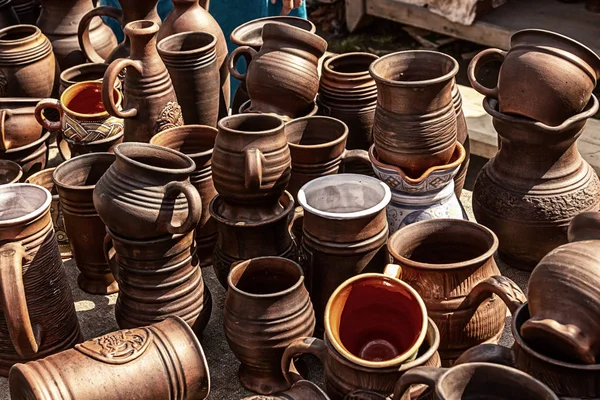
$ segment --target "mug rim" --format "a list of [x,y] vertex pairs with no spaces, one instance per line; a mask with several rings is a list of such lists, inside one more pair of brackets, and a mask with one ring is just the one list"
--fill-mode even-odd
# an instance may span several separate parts
[[34,190],[38,190],[45,194],[45,199],[41,206],[26,214],[15,218],[4,220],[0,220],[0,228],[20,224],[24,222],[33,220],[48,212],[52,201],[52,195],[47,189],[41,186],[29,183],[12,183],[0,186],[0,192],[7,192],[9,189],[18,187],[23,188],[28,188]]
[[[82,87],[97,86],[101,89],[103,85],[102,81],[96,80],[92,80],[90,81],[84,81],[78,82],[68,87],[64,91],[60,96],[60,106],[69,114],[78,118],[84,119],[108,117],[110,115],[107,110],[97,113],[89,114],[85,114],[74,111],[67,106],[66,96],[71,94],[71,92],[78,90],[83,90]],[[117,100],[114,105],[118,108],[121,104],[122,100],[122,95],[120,91],[113,87],[113,93],[117,93]]]
[[[289,147],[297,149],[319,149],[336,146],[348,138],[349,130],[348,126],[342,121],[336,118],[325,116],[314,115],[312,116],[307,116],[293,119],[287,123],[285,132]],[[334,123],[339,125],[339,127],[343,128],[343,132],[335,138],[332,139],[326,142],[319,142],[321,143],[307,145],[298,143],[293,143],[289,141],[289,137],[287,129],[295,124],[305,122],[306,120],[307,124],[311,121],[326,121],[329,123]]]

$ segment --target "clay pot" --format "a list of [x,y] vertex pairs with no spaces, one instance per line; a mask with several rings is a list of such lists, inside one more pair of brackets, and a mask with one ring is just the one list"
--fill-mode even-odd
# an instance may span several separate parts
[[63,160],[67,161],[74,157],[85,154],[105,152],[113,153],[115,147],[123,141],[124,131],[122,131],[116,135],[103,139],[89,142],[75,141],[67,138],[63,138],[62,134],[58,131],[56,138],[57,147],[60,155]]
[[410,177],[417,177],[430,167],[447,164],[453,154],[457,136],[457,119],[452,96],[454,77],[458,71],[458,64],[456,60],[445,54],[433,51],[420,50],[396,52],[380,58],[371,64],[370,72],[377,85],[377,104],[373,129],[373,139],[377,152],[384,163],[402,167]]
[[11,0],[12,6],[16,13],[19,19],[20,23],[24,24],[35,25],[40,13],[40,5],[38,0]]
[[[299,338],[286,349],[282,358],[281,366],[285,376],[289,383],[297,382],[301,377],[290,368],[293,357],[303,354],[312,354],[319,358],[323,366],[323,370],[326,394],[333,400],[350,399],[370,399],[385,398],[393,391],[396,381],[405,373],[415,367],[420,366],[440,367],[440,360],[437,350],[439,343],[439,332],[432,320],[428,318],[427,329],[424,340],[415,359],[404,363],[399,366],[386,368],[373,368],[356,364],[346,358],[334,348],[327,334],[323,340],[314,338]],[[411,391],[411,399],[416,399],[424,391],[424,387],[413,387]],[[360,393],[364,396],[351,397]]]
[[[167,70],[156,49],[156,40],[159,27],[154,21],[139,20],[127,24],[124,29],[125,34],[131,42],[130,58],[120,58],[113,61],[108,68],[104,76],[102,96],[104,105],[107,112],[112,115],[124,119],[125,137],[123,141],[148,142],[153,135],[165,129],[183,125],[183,119],[180,107]],[[116,100],[112,94],[120,72],[126,67],[123,110],[117,107]]]
[[11,4],[11,0],[0,0],[0,29],[19,24],[20,22],[18,17],[16,13]]
[[495,296],[512,299],[516,302],[525,302],[525,297],[516,284],[506,277],[501,276],[493,256],[498,247],[498,239],[490,229],[469,221],[446,219],[435,219],[416,223],[404,227],[391,236],[388,242],[388,250],[394,262],[402,267],[402,280],[413,287],[422,297],[427,307],[429,317],[436,323],[441,333],[440,354],[443,365],[450,366],[465,350],[482,343],[497,343],[503,331],[507,307]]
[[158,51],[170,74],[179,101],[182,107],[183,116],[186,124],[196,124],[216,127],[219,117],[223,117],[228,114],[219,115],[219,104],[214,100],[219,96],[220,88],[219,73],[215,48],[217,41],[216,37],[210,33],[200,32],[184,32],[166,37],[158,43]]
[[196,169],[190,174],[190,182],[199,192],[202,204],[202,212],[200,220],[195,230],[195,238],[196,254],[202,267],[212,265],[212,256],[217,239],[217,228],[215,220],[210,215],[209,206],[213,198],[217,195],[212,178],[211,161],[214,144],[217,133],[216,129],[208,126],[194,125],[186,125],[182,127],[172,128],[155,135],[149,143],[169,148],[179,151],[191,158],[196,163]]
[[569,242],[592,240],[600,240],[600,212],[584,212],[574,217],[569,225],[568,232],[568,238]]
[[8,160],[0,160],[0,185],[3,185],[11,183],[16,183],[20,180],[23,175],[23,171],[19,164],[15,162]]
[[162,147],[143,143],[122,143],[115,147],[116,160],[97,183],[94,192],[94,205],[100,217],[112,232],[126,238],[139,240],[159,237],[170,234],[183,234],[193,231],[200,219],[202,210],[201,199],[196,189],[189,182],[189,177],[196,167],[194,161],[180,152]]
[[[267,113],[267,115],[273,115],[278,117],[283,120],[286,124],[296,119],[315,116],[318,112],[319,109],[317,104],[313,102],[305,111],[296,118],[292,118],[286,117],[280,115],[272,114]],[[240,106],[236,113],[232,114],[255,113],[261,113],[254,111],[251,107],[251,100],[248,100]]]
[[455,195],[460,199],[465,182],[468,170],[470,159],[470,143],[465,115],[462,109],[462,98],[460,93],[456,84],[454,84],[452,91],[452,97],[457,119],[457,142],[461,144],[465,151],[465,158],[461,164],[457,174],[455,175],[454,179]]
[[25,182],[43,187],[52,193],[52,200],[50,210],[53,225],[57,240],[60,253],[62,259],[67,259],[73,256],[72,250],[67,235],[65,226],[64,215],[57,190],[52,177],[55,168],[49,168],[36,173],[30,176]]
[[89,63],[74,66],[61,72],[60,77],[60,81],[59,94],[61,94],[69,87],[77,83],[85,81],[101,81],[109,65],[102,63]]
[[158,37],[159,41],[173,34],[192,31],[199,32],[206,32],[215,36],[217,40],[216,46],[217,62],[220,76],[221,90],[219,98],[219,114],[220,118],[227,116],[230,103],[230,86],[229,73],[226,61],[228,52],[226,40],[220,27],[216,20],[212,17],[208,11],[208,4],[209,0],[173,0],[174,8],[163,22]]
[[[11,372],[9,381],[11,397],[16,400],[22,400],[32,398],[44,398],[50,400],[63,400],[66,393],[74,398],[90,400],[114,400],[128,398],[143,400],[157,399],[178,400],[206,399],[210,390],[210,380],[207,362],[202,347],[190,329],[181,319],[174,317],[144,328],[116,331],[79,344],[74,348],[44,359],[16,366]],[[50,373],[54,378],[48,379]]]
[[499,102],[489,98],[484,99],[484,108],[493,118],[493,123],[501,141],[498,153],[482,169],[475,183],[473,191],[473,211],[477,221],[494,231],[500,240],[499,254],[506,262],[516,268],[531,270],[543,256],[555,248],[567,242],[567,228],[572,218],[581,212],[598,210],[600,206],[600,181],[594,171],[581,156],[576,145],[576,140],[581,134],[588,118],[598,111],[598,100],[594,96],[583,112],[554,127],[520,117],[512,116],[498,112]]
[[377,177],[391,188],[392,198],[386,209],[387,218],[391,234],[404,226],[417,222],[425,220],[445,218],[468,220],[468,217],[454,191],[454,184],[453,179],[459,171],[466,155],[465,151],[461,144],[457,143],[452,157],[449,164],[431,167],[416,179],[409,177],[401,168],[383,163],[379,160],[374,146],[370,148],[369,157]]
[[[241,81],[245,82],[249,97],[252,101],[251,112],[272,113],[290,118],[295,118],[302,115],[305,110],[313,103],[318,90],[318,60],[325,52],[327,48],[327,42],[315,34],[290,25],[276,22],[265,23],[262,30],[263,44],[259,52],[249,46],[241,46],[234,50],[228,59],[229,69],[232,75]],[[253,58],[245,74],[240,74],[235,67],[238,58],[244,55]],[[282,63],[290,68],[281,68]]]
[[52,196],[46,189],[36,185],[15,183],[0,186],[0,238],[2,245],[0,249],[0,289],[2,307],[0,311],[0,376],[7,376],[10,368],[13,364],[40,358],[72,347],[82,339],[72,297],[54,233],[50,211]]
[[119,58],[126,58],[130,56],[130,48],[131,44],[128,37],[117,46],[109,50],[109,53],[103,52],[97,52],[92,41],[93,30],[92,26],[98,18],[94,17],[105,17],[112,18],[119,22],[122,29],[131,22],[141,20],[148,20],[160,24],[161,20],[157,11],[157,6],[158,0],[146,0],[142,1],[134,0],[118,0],[121,8],[106,6],[102,6],[91,9],[84,15],[80,18],[77,33],[79,45],[86,58],[94,63],[104,63],[109,64],[113,61]]
[[247,389],[260,394],[271,394],[290,388],[281,371],[281,358],[287,346],[298,338],[313,335],[315,323],[315,317],[308,293],[304,285],[304,274],[299,265],[292,261],[277,257],[260,257],[238,263],[232,267],[228,277],[228,288],[224,308],[224,322],[225,336],[232,351],[241,362],[238,376],[243,386]]
[[360,273],[382,271],[388,260],[385,248],[389,230],[386,218],[385,209],[391,198],[389,187],[375,178],[352,174],[339,174],[317,178],[304,185],[298,193],[298,201],[304,210],[301,261],[306,274],[306,280],[317,318],[317,334],[322,333],[325,307],[329,298],[338,286],[348,279]]
[[93,200],[93,192],[98,181],[113,163],[115,159],[114,154],[104,153],[98,153],[77,157],[65,162],[58,166],[53,173],[53,180],[59,196],[67,235],[69,237],[76,264],[80,272],[78,279],[78,286],[87,293],[96,294],[110,294],[118,291],[118,286],[104,256],[103,245],[105,233],[105,227],[94,207]]
[[[511,35],[511,46],[508,52],[497,49],[486,49],[473,58],[468,68],[468,76],[473,88],[484,95],[498,100],[500,113],[526,117],[550,126],[561,125],[565,120],[582,112],[588,103],[600,75],[600,57],[589,48],[570,38],[553,32],[535,29],[525,29]],[[496,87],[488,88],[480,84],[476,77],[480,66],[497,59],[502,62]]]
[[[304,400],[308,399],[321,400],[330,400],[328,396],[316,385],[309,381],[304,380],[300,380],[293,385],[286,391],[270,396],[269,399],[274,400]],[[241,400],[264,400],[264,396],[260,395],[246,397]]]
[[30,25],[16,25],[0,30],[0,97],[22,97],[43,98],[50,97],[57,87],[59,71],[57,67],[52,45],[46,36],[37,27]]
[[19,164],[23,171],[23,175],[22,179],[26,179],[33,174],[46,168],[49,150],[47,143],[51,134],[50,132],[46,132],[41,138],[25,146],[15,148],[5,151],[0,151],[0,159],[10,160]]
[[41,138],[42,134],[42,128],[35,119],[35,108],[38,102],[43,99],[33,98],[2,98],[0,101],[0,150],[6,150],[26,146]]

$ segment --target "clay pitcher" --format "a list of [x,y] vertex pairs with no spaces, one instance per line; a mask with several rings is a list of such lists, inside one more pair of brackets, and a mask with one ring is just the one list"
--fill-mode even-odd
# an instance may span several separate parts
[[[124,119],[125,141],[148,142],[153,135],[163,130],[173,127],[183,125],[183,117],[169,74],[156,49],[156,38],[159,27],[156,23],[151,21],[139,20],[127,24],[124,29],[125,34],[131,41],[131,53],[129,58],[119,58],[112,62],[104,75],[102,96],[105,108],[111,115]],[[121,71],[126,67],[123,110],[119,109],[111,92]]]
[[0,264],[0,292],[2,309],[0,311],[0,375],[7,376],[10,368],[13,364],[40,358],[72,347],[82,339],[71,293],[54,233],[50,211],[52,197],[49,191],[42,187],[30,184],[9,184],[0,186]]

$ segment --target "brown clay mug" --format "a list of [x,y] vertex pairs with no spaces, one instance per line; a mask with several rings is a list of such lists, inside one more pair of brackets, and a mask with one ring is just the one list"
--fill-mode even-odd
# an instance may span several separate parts
[[0,185],[11,183],[17,183],[23,175],[23,171],[21,167],[18,163],[8,160],[0,160]]
[[28,145],[41,138],[42,134],[42,128],[37,122],[35,118],[35,107],[41,99],[35,98],[0,98],[0,150],[4,151],[9,149],[22,147]]
[[[88,63],[84,64],[76,65],[61,72],[60,79],[59,94],[61,94],[69,87],[77,83],[88,81],[102,81],[105,72],[108,67],[108,65],[104,63]],[[115,82],[118,89],[120,89],[120,81],[118,80]]]

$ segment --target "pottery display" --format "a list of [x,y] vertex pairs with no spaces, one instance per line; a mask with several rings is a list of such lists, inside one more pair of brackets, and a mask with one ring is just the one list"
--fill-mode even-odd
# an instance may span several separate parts
[[216,127],[218,119],[227,115],[227,113],[219,113],[219,103],[215,101],[218,97],[220,92],[220,85],[216,51],[217,39],[214,35],[204,32],[183,32],[166,37],[158,43],[158,51],[169,72],[179,102],[182,108],[183,117],[187,125],[194,124]]
[[598,101],[593,95],[585,110],[581,113],[566,120],[557,126],[550,126],[524,118],[500,113],[498,101],[487,97],[484,101],[484,109],[493,117],[493,124],[500,138],[500,147],[498,153],[482,169],[475,183],[473,191],[473,212],[478,222],[493,230],[500,239],[499,254],[510,266],[530,271],[542,257],[555,248],[567,242],[567,230],[570,220],[583,211],[597,211],[600,207],[600,181],[596,173],[582,157],[577,148],[576,141],[582,133],[587,119],[598,111]]
[[0,293],[1,299],[0,320],[0,376],[7,376],[10,367],[14,364],[44,357],[72,347],[82,339],[73,301],[52,225],[50,210],[52,196],[45,188],[36,185],[15,183],[0,186]]
[[42,135],[42,128],[37,122],[35,118],[35,108],[38,102],[42,100],[38,98],[0,98],[0,151],[26,146],[40,139]]
[[[125,26],[124,31],[131,43],[130,58],[118,58],[111,63],[104,76],[102,96],[105,109],[111,115],[124,119],[125,142],[148,142],[153,135],[163,130],[173,127],[183,125],[183,118],[169,74],[156,49],[157,34],[159,27],[157,23],[145,20],[131,22]],[[126,67],[123,109],[119,108],[113,94],[115,83],[119,75]]]
[[123,141],[124,131],[121,130],[121,132],[113,136],[108,137],[104,139],[87,142],[83,141],[74,141],[68,138],[64,138],[60,132],[57,133],[56,138],[57,147],[62,160],[67,161],[74,157],[85,154],[105,152],[114,152],[114,148]]
[[492,231],[474,222],[448,219],[434,219],[420,222],[403,227],[390,237],[387,248],[394,262],[402,268],[402,280],[413,287],[422,297],[427,307],[428,314],[440,329],[441,339],[439,350],[443,365],[450,366],[465,350],[482,343],[497,343],[502,333],[505,321],[506,307],[497,297],[513,299],[517,302],[525,302],[525,297],[517,285],[508,278],[501,276],[493,257],[498,247],[498,239]]
[[[508,52],[497,49],[486,49],[473,58],[469,66],[468,75],[473,88],[484,95],[498,100],[500,113],[526,117],[550,126],[560,125],[566,120],[580,113],[585,109],[600,76],[600,57],[593,50],[570,38],[553,32],[536,29],[525,29],[512,34]],[[502,62],[496,86],[492,88],[485,87],[476,80],[480,65],[497,60]]]
[[583,212],[574,217],[568,227],[568,238],[569,242],[583,241],[588,240],[600,240],[600,212]]
[[460,199],[465,182],[468,170],[470,158],[470,143],[465,115],[462,109],[462,98],[460,93],[456,84],[453,85],[452,96],[457,119],[457,142],[461,144],[466,152],[465,157],[457,173],[454,178],[454,183],[456,196]]
[[[309,381],[301,380],[291,386],[288,390],[269,396],[269,400],[304,400],[308,399],[321,400],[330,400],[323,390],[322,390],[315,384]],[[251,396],[247,397],[241,400],[263,400],[266,398],[262,395]]]
[[19,19],[20,23],[24,24],[35,25],[40,13],[40,5],[38,0],[11,0],[12,6],[16,13]]
[[43,98],[50,97],[56,89],[58,84],[59,69],[57,67],[52,45],[46,36],[42,33],[38,27],[31,25],[14,25],[0,30],[0,97],[20,97]]
[[114,162],[115,155],[107,153],[97,153],[77,157],[63,163],[55,169],[52,177],[59,196],[66,234],[69,238],[76,265],[80,272],[77,280],[79,287],[87,293],[96,294],[110,294],[118,291],[118,285],[105,259],[103,247],[105,232],[105,227],[96,210],[93,203],[93,192],[97,183],[100,178]]
[[33,174],[46,168],[49,150],[47,143],[51,134],[50,132],[46,132],[41,138],[25,146],[14,148],[4,151],[0,151],[0,159],[9,160],[13,161],[19,164],[23,171],[23,175],[22,179],[26,179]]
[[101,81],[109,65],[102,63],[89,63],[87,64],[80,64],[62,71],[60,75],[60,79],[59,94],[61,94],[69,87],[77,83],[87,81]]
[[12,6],[11,0],[0,0],[0,29],[19,24],[20,22],[16,12],[15,11]]
[[297,339],[314,334],[315,317],[308,293],[304,284],[304,273],[298,264],[290,260],[277,257],[260,257],[237,263],[232,267],[228,277],[228,288],[224,308],[224,322],[225,336],[232,351],[241,362],[238,376],[243,386],[247,389],[260,394],[272,394],[290,388],[281,371],[281,358],[287,346]]
[[212,256],[217,239],[217,228],[216,221],[210,216],[209,207],[212,200],[217,194],[212,178],[212,154],[217,132],[215,128],[209,126],[195,125],[187,125],[180,127],[172,128],[155,135],[149,143],[169,148],[179,151],[191,158],[196,163],[196,169],[190,174],[190,182],[199,192],[202,204],[202,212],[200,220],[195,230],[195,238],[196,254],[202,267],[212,265]]
[[[74,399],[99,400],[135,399],[144,400],[158,399],[173,400],[184,400],[205,399],[210,391],[210,379],[208,365],[201,345],[190,329],[181,319],[174,317],[147,327],[112,332],[77,345],[72,349],[40,360],[18,365],[11,372],[9,380],[11,398],[15,400],[35,399],[60,400]],[[50,374],[55,379],[47,379]]]
[[19,182],[19,181],[23,175],[22,169],[20,165],[13,161],[7,160],[0,160],[0,185]]

